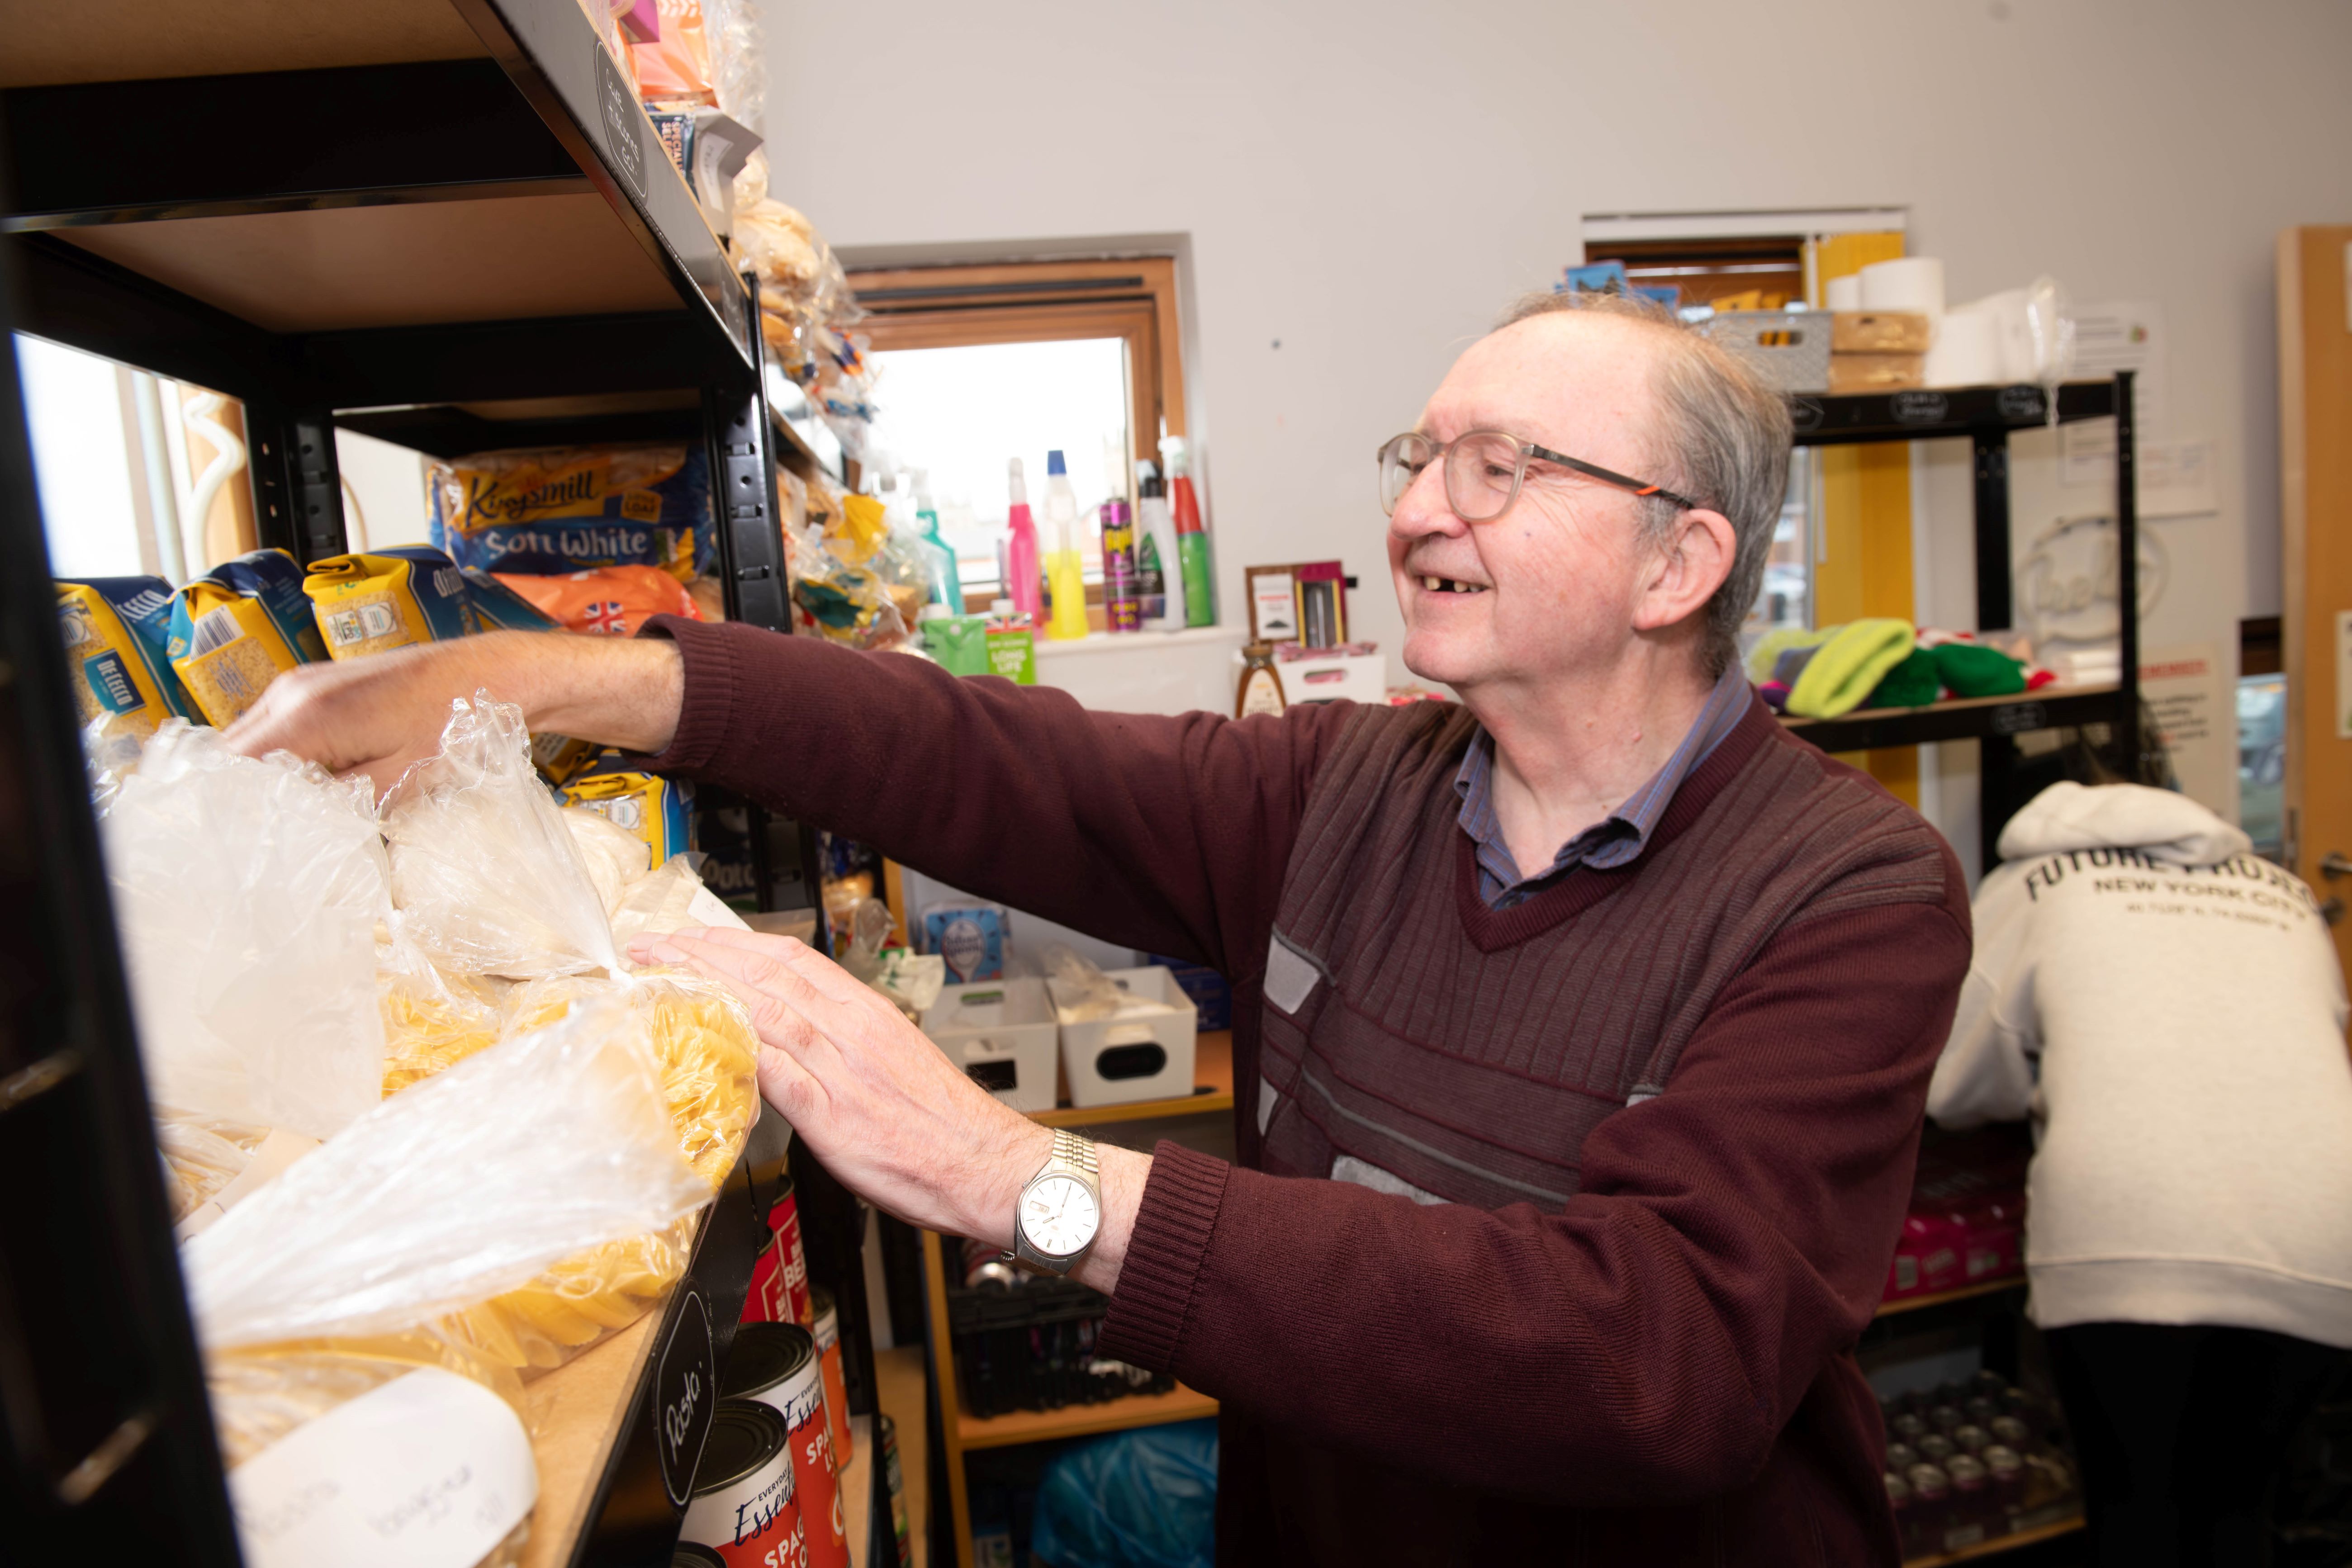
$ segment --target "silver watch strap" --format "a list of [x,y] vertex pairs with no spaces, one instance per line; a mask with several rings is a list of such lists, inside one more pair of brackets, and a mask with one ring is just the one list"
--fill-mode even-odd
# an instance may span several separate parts
[[1098,1165],[1095,1144],[1092,1140],[1066,1129],[1055,1131],[1048,1163],[1069,1166],[1090,1179],[1098,1178]]

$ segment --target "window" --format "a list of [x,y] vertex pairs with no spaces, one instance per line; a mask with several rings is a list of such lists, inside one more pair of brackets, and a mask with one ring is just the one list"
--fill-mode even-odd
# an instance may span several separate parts
[[[1142,258],[866,270],[851,273],[878,373],[874,393],[877,416],[867,456],[884,453],[898,468],[924,470],[971,606],[1001,593],[1009,458],[1023,458],[1031,506],[1042,512],[1047,451],[1061,449],[1081,509],[1090,509],[1115,492],[1131,498],[1132,463],[1158,458],[1160,437],[1185,434],[1183,388],[1177,348],[1174,263],[1169,257]],[[1092,598],[1099,598],[1098,533],[1082,514],[1081,542]]]

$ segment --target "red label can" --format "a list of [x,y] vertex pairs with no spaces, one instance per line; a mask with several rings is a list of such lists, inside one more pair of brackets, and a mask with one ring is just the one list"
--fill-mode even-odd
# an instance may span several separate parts
[[714,1551],[730,1568],[807,1568],[810,1559],[805,1546],[790,1427],[781,1413],[765,1404],[743,1399],[723,1399],[715,1408],[710,1430],[697,1473],[697,1483],[680,1528],[680,1541]]
[[816,1286],[811,1289],[815,1316],[813,1332],[818,1355],[828,1420],[837,1467],[846,1467],[853,1459],[853,1443],[846,1404],[843,1352],[840,1341],[839,1316],[831,1291]]
[[785,1176],[780,1196],[772,1207],[768,1222],[772,1238],[755,1261],[751,1282],[740,1321],[795,1323],[804,1328],[814,1327],[814,1316],[808,1281],[808,1273],[793,1183]]
[[831,1438],[826,1424],[821,1367],[810,1331],[792,1324],[748,1323],[739,1329],[720,1387],[726,1397],[756,1400],[774,1409],[787,1429],[808,1568],[849,1568],[850,1555]]

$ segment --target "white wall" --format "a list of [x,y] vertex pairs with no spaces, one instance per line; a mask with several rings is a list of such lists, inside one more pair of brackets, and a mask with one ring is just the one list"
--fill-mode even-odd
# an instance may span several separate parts
[[[2171,333],[2170,430],[2216,442],[2220,513],[2165,525],[2176,582],[2147,643],[2212,640],[2234,653],[2234,621],[2278,607],[2275,366],[2270,255],[2278,227],[2352,215],[2352,10],[2335,0],[2258,0],[2227,8],[2163,0],[1935,0],[1898,7],[1845,0],[1790,0],[1789,5],[1336,4],[973,7],[943,0],[766,0],[775,193],[806,211],[835,245],[877,256],[1021,254],[1086,236],[1183,235],[1191,270],[1188,375],[1228,617],[1247,563],[1339,556],[1364,578],[1353,621],[1393,652],[1402,627],[1385,583],[1370,453],[1412,419],[1453,356],[1514,292],[1543,285],[1579,253],[1582,214],[1880,205],[1909,207],[1915,252],[1944,257],[1956,301],[2052,272],[2080,300],[2157,299]],[[1936,537],[1967,528],[1966,489],[1928,483]],[[1935,596],[1966,608],[1973,590],[1947,572]],[[2024,471],[2020,493],[2056,488]]]

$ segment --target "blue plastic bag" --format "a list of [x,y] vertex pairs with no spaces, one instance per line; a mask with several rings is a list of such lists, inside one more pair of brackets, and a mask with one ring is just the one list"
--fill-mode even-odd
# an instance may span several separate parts
[[1038,1491],[1031,1542],[1032,1561],[1043,1568],[1210,1568],[1214,1558],[1214,1521],[1218,1447],[1216,1420],[1212,1417],[1185,1423],[1138,1429],[1073,1446],[1049,1461]]

